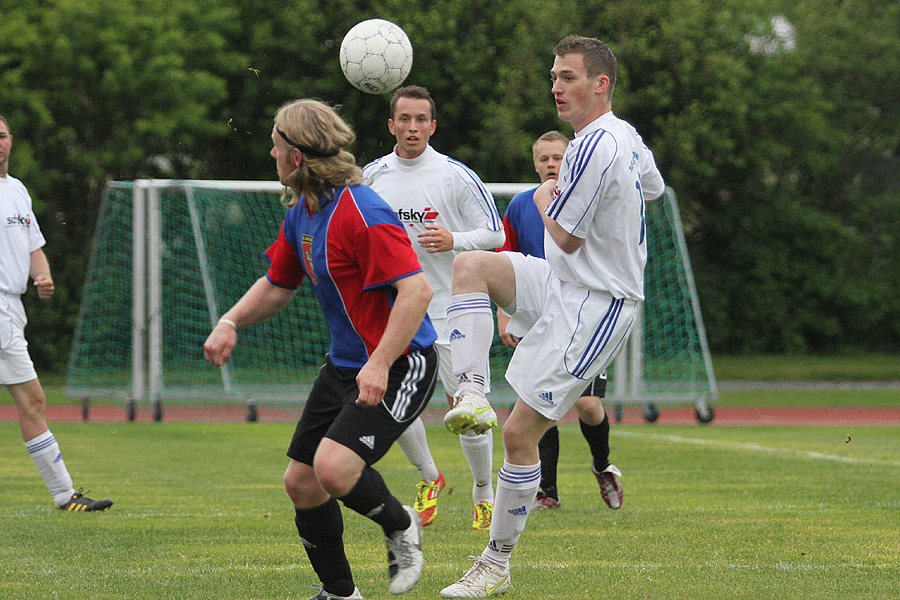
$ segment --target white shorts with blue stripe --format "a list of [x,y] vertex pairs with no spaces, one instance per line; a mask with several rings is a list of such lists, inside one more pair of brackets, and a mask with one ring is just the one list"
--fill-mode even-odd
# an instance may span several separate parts
[[606,292],[586,289],[561,280],[554,274],[545,260],[512,252],[507,252],[515,270],[516,284],[515,310],[507,328],[508,332],[521,338],[507,369],[506,379],[522,400],[542,415],[552,420],[560,420],[594,378],[606,370],[625,343],[637,314],[635,299],[615,299]]

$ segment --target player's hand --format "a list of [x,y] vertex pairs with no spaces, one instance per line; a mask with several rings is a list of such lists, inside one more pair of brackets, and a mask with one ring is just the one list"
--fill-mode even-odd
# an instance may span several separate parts
[[53,279],[47,276],[42,274],[34,278],[33,284],[37,288],[39,299],[48,299],[52,297],[55,289]]
[[233,349],[237,341],[237,333],[235,329],[226,323],[220,323],[216,325],[204,344],[204,357],[210,363],[217,366],[222,366],[226,364],[230,358]]
[[521,339],[513,335],[509,334],[504,331],[504,332],[499,333],[499,337],[502,343],[506,346],[512,348],[516,348],[520,340]]
[[417,235],[417,242],[430,253],[441,252],[452,250],[454,241],[452,233],[444,228],[440,226],[432,224],[425,224],[426,231],[422,232]]
[[360,369],[356,379],[359,390],[359,395],[356,401],[357,404],[365,406],[375,406],[382,401],[387,390],[389,365],[384,365],[371,359]]

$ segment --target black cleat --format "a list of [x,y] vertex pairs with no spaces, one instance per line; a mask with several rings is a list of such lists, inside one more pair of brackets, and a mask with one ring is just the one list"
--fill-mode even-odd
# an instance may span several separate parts
[[85,496],[80,491],[75,493],[67,503],[57,506],[58,509],[63,510],[76,512],[83,511],[102,511],[106,510],[112,506],[113,501],[109,499],[98,500],[94,500]]

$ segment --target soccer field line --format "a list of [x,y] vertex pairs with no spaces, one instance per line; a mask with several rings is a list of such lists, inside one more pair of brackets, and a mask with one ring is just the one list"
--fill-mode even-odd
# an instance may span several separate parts
[[900,461],[894,461],[875,459],[865,459],[835,455],[818,452],[766,446],[757,444],[693,438],[668,434],[645,433],[625,431],[613,431],[610,435],[629,438],[657,440],[675,443],[686,444],[733,450],[748,451],[779,455],[790,456],[852,464],[876,465],[900,468]]

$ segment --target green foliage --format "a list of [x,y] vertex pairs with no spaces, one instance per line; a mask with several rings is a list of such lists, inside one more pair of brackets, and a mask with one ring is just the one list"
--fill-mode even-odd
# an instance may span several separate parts
[[[532,139],[548,129],[572,130],[556,118],[547,78],[554,43],[568,32],[600,37],[609,43],[621,62],[613,109],[636,126],[654,151],[668,184],[678,192],[710,342],[716,352],[828,352],[848,348],[900,351],[900,303],[896,298],[900,258],[897,248],[900,188],[900,103],[900,4],[884,2],[749,0],[558,0],[334,1],[302,0],[274,3],[257,0],[23,0],[4,8],[0,28],[0,113],[9,118],[16,138],[11,167],[33,192],[58,284],[70,292],[31,312],[32,349],[41,365],[62,365],[80,292],[101,190],[106,181],[142,177],[264,179],[274,177],[269,150],[272,114],[286,100],[307,95],[338,104],[359,135],[354,149],[361,164],[390,151],[394,142],[386,127],[389,98],[358,93],[342,78],[336,58],[342,34],[357,20],[387,17],[406,29],[416,54],[408,82],[427,86],[437,98],[439,127],[433,145],[472,166],[487,181],[535,181],[529,150]],[[781,14],[795,29],[790,41],[777,37],[772,18]]]

